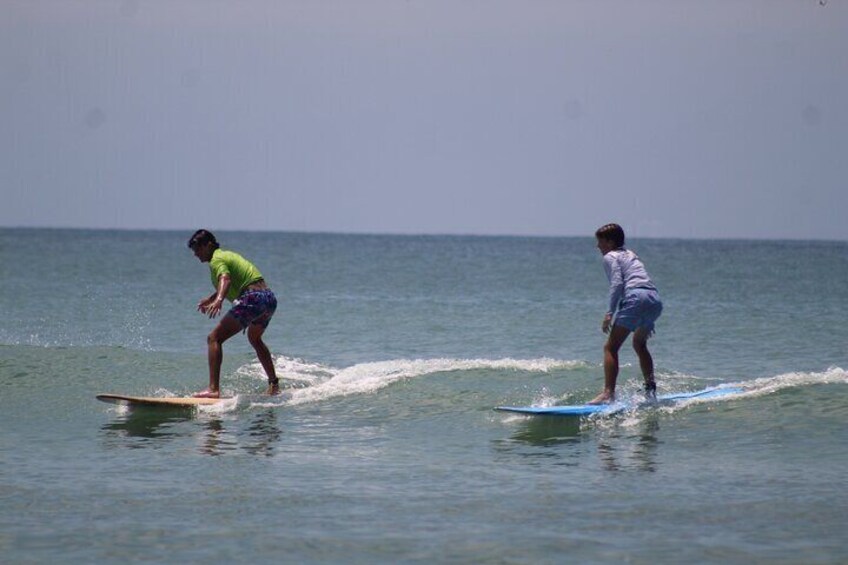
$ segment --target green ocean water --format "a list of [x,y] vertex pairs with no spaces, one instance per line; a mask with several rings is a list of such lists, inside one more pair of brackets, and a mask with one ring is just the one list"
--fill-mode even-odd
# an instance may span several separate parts
[[[844,470],[848,464],[848,335],[843,319],[848,291],[848,244],[839,242],[632,240],[659,287],[665,306],[653,346],[660,392],[687,391],[722,384],[740,385],[746,392],[722,399],[581,420],[518,417],[492,411],[495,405],[578,403],[600,390],[606,281],[593,238],[436,237],[222,232],[219,240],[257,263],[281,301],[266,336],[286,391],[278,398],[265,397],[262,371],[243,335],[226,344],[222,386],[235,399],[196,411],[131,411],[94,400],[102,392],[163,396],[188,394],[206,386],[205,338],[213,323],[194,310],[198,299],[211,291],[207,271],[184,245],[190,233],[0,229],[3,322],[0,335],[0,552],[3,563],[211,562],[433,563],[845,563],[848,559],[844,533],[848,512]],[[619,394],[638,394],[639,372],[634,354],[625,348]]]

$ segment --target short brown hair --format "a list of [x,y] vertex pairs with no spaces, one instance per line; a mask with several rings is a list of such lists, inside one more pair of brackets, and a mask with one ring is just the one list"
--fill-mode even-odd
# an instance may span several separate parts
[[612,241],[617,247],[623,247],[625,242],[625,236],[623,228],[619,225],[615,223],[609,223],[599,228],[595,233],[596,238]]

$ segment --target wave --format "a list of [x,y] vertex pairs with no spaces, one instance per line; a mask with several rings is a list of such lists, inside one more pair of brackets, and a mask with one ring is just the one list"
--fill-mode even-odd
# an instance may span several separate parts
[[[820,372],[792,372],[766,377],[762,377],[749,380],[728,381],[685,373],[671,372],[657,374],[658,393],[673,393],[691,391],[713,387],[723,388],[728,387],[745,389],[740,395],[753,396],[760,396],[770,394],[786,389],[827,384],[848,384],[848,371],[835,366]],[[619,382],[619,388],[623,389],[624,393],[633,395],[641,393],[641,382],[637,379],[631,379],[624,382]],[[629,366],[622,363],[622,367]]]
[[[562,371],[597,370],[599,366],[582,361],[546,358],[530,359],[465,359],[457,358],[401,359],[362,363],[343,368],[339,368],[290,357],[281,356],[275,359],[276,370],[285,388],[281,395],[273,398],[237,394],[231,402],[213,407],[202,407],[203,412],[224,412],[251,407],[273,407],[316,403],[352,395],[365,395],[374,394],[396,382],[443,373],[485,371],[544,374]],[[848,372],[838,367],[833,367],[821,372],[796,372],[738,382],[713,383],[709,386],[741,388],[742,392],[716,398],[698,398],[687,400],[661,410],[674,412],[695,404],[711,402],[724,402],[736,399],[769,395],[781,390],[827,384],[848,384]],[[672,378],[661,383],[661,392],[668,393],[705,389],[705,378],[675,374]],[[251,382],[249,388],[255,388],[256,381],[265,381],[265,373],[258,361],[238,368],[236,376]],[[563,397],[553,393],[543,385],[529,404],[542,406],[563,403]],[[622,394],[642,394],[636,389],[628,392],[625,388]],[[493,396],[492,406],[504,400]],[[571,398],[573,392],[566,395],[570,403],[577,402]]]
[[[423,359],[402,359],[363,363],[344,368],[335,368],[294,358],[280,357],[275,360],[277,375],[288,389],[284,397],[286,404],[303,404],[356,394],[371,394],[396,382],[439,373],[487,370],[535,373],[546,373],[558,370],[573,370],[590,366],[582,361],[559,360],[550,358],[528,359],[465,359],[445,358]],[[254,363],[238,369],[237,374],[253,378],[266,379],[260,363]]]
[[[755,398],[767,396],[789,389],[803,389],[814,386],[840,384],[848,384],[848,371],[838,367],[832,367],[822,372],[794,372],[777,375],[770,377],[762,377],[751,380],[720,384],[715,388],[741,388],[741,392],[714,397],[693,398],[678,402],[671,406],[666,406],[659,408],[663,413],[670,414],[686,410],[694,405],[707,404],[715,404],[736,401],[747,398]],[[634,410],[623,413],[624,419],[619,423],[625,427],[640,426],[646,413]],[[614,425],[611,421],[605,424],[603,419],[599,419],[595,421],[599,426]]]
[[771,394],[784,389],[797,388],[816,385],[833,384],[848,384],[848,371],[838,367],[831,367],[822,372],[792,372],[769,377],[758,378],[750,381],[741,381],[732,385],[743,387],[746,395],[762,395]]

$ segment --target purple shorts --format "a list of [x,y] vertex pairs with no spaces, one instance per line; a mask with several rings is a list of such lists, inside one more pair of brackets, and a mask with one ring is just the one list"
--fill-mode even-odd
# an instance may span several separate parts
[[250,325],[258,325],[266,329],[277,307],[277,301],[273,292],[269,289],[262,290],[249,290],[242,293],[233,303],[233,307],[229,310],[228,314],[234,317],[241,325],[244,330]]
[[623,326],[632,332],[641,327],[653,333],[656,320],[660,317],[663,307],[658,294],[654,289],[630,289],[619,304],[613,325]]

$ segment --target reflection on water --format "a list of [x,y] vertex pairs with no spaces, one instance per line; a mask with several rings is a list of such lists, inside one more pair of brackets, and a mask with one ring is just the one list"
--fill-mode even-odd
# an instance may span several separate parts
[[246,413],[239,416],[230,415],[227,420],[217,414],[199,413],[194,408],[180,409],[147,409],[126,410],[101,428],[104,442],[108,447],[138,449],[144,448],[161,449],[174,442],[188,440],[198,446],[199,452],[205,455],[217,456],[241,450],[252,455],[272,456],[282,436],[282,432],[278,425],[276,410],[269,408],[257,413]]
[[225,428],[222,420],[214,415],[209,417],[204,418],[198,438],[200,446],[200,452],[207,455],[215,456],[222,455],[226,452],[236,449],[238,443],[229,434]]
[[542,446],[548,446],[579,441],[580,427],[580,418],[553,416],[533,416],[511,438],[531,445]]
[[648,472],[656,472],[657,449],[660,443],[656,434],[659,430],[659,423],[656,415],[649,415],[638,422],[634,429],[629,427],[615,428],[608,434],[599,438],[597,448],[601,463],[606,470],[613,472],[633,470]]
[[201,448],[201,452],[207,455],[217,456],[240,449],[254,455],[272,456],[275,450],[275,446],[280,440],[282,433],[277,424],[276,412],[272,409],[268,409],[253,416],[245,430],[240,430],[234,433],[225,429],[223,420],[216,418],[211,418],[205,421],[203,428],[205,432]]
[[118,416],[114,421],[104,425],[101,429],[110,443],[116,446],[122,443],[114,440],[127,439],[131,441],[122,442],[124,447],[134,448],[156,447],[162,443],[149,440],[163,440],[175,437],[179,435],[173,424],[190,420],[193,416],[193,408],[181,409],[169,408],[167,409],[159,409],[127,410]]
[[657,414],[648,414],[636,421],[619,419],[548,416],[535,416],[524,419],[509,441],[496,441],[498,451],[519,454],[524,459],[532,461],[556,459],[557,463],[574,466],[585,464],[587,455],[596,453],[602,469],[612,472],[633,471],[656,472],[657,462],[659,420]]
[[275,447],[282,435],[282,433],[277,424],[277,415],[276,410],[269,409],[256,415],[247,430],[249,443],[242,448],[255,455],[260,455],[271,456],[274,452]]

